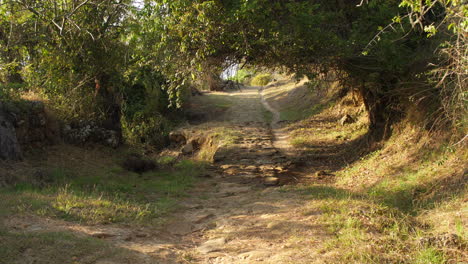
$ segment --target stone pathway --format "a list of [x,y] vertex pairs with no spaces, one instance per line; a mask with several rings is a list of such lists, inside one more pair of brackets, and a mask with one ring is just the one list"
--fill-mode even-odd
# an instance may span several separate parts
[[[311,250],[315,244],[330,236],[319,222],[320,211],[309,212],[304,216],[304,206],[308,203],[300,194],[282,192],[282,186],[295,181],[301,176],[295,172],[296,160],[289,151],[283,152],[287,141],[276,124],[280,114],[268,105],[256,88],[246,88],[241,92],[225,94],[235,103],[224,114],[225,123],[242,134],[241,139],[233,144],[220,149],[215,162],[208,170],[203,180],[188,194],[188,198],[181,202],[179,210],[160,228],[141,228],[137,230],[130,226],[107,225],[103,226],[84,226],[57,220],[34,219],[36,229],[59,230],[68,230],[80,236],[93,236],[104,240],[118,247],[135,252],[138,259],[116,261],[100,260],[99,264],[150,263],[288,263],[321,263],[319,254]],[[274,116],[272,124],[265,123],[264,108],[272,112]],[[11,219],[16,226],[21,226],[23,219]],[[304,251],[304,243],[309,250]]]
[[[284,197],[280,186],[295,180],[294,168],[295,162],[289,153],[284,154],[277,146],[286,147],[287,138],[282,135],[276,123],[279,119],[279,113],[268,105],[256,88],[245,88],[243,92],[231,93],[231,97],[235,98],[235,105],[228,110],[226,116],[227,121],[232,124],[234,129],[241,131],[243,139],[219,151],[222,153],[210,169],[210,178],[195,189],[184,203],[185,208],[175,215],[172,221],[164,228],[177,242],[173,249],[178,256],[189,263],[283,263],[294,260],[299,254],[290,239],[300,233],[301,237],[305,233],[318,237],[325,235],[322,228],[314,223],[319,214],[313,214],[304,218],[301,213],[304,202],[300,197]],[[264,120],[264,107],[274,114],[273,124],[267,124]]]

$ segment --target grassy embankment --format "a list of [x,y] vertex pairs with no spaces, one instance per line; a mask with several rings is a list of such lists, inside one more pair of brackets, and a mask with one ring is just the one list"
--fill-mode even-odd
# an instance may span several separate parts
[[[131,225],[135,227],[156,227],[164,221],[164,216],[176,208],[177,201],[185,197],[187,192],[197,181],[197,175],[203,173],[204,167],[201,162],[186,160],[176,161],[168,156],[160,159],[161,168],[155,171],[141,174],[126,171],[119,166],[121,157],[126,153],[103,149],[83,149],[67,146],[58,146],[44,157],[34,157],[34,159],[10,166],[11,170],[3,172],[15,176],[16,182],[0,189],[0,215],[6,222],[1,223],[0,234],[2,245],[0,252],[0,263],[13,263],[25,260],[29,255],[33,255],[38,263],[72,263],[76,259],[81,261],[75,263],[92,263],[92,259],[98,259],[106,256],[117,257],[130,255],[124,250],[118,249],[96,238],[80,235],[74,232],[65,230],[53,230],[55,220],[62,225]],[[39,227],[37,231],[23,232],[30,225],[34,227],[39,219],[50,220],[52,226]],[[63,248],[68,248],[63,255]],[[27,249],[27,254],[23,251]]]
[[[311,160],[311,164],[325,168],[331,175],[326,184],[318,180],[308,186],[285,187],[283,191],[298,193],[310,201],[303,214],[321,212],[320,220],[335,236],[319,249],[336,263],[464,263],[467,259],[467,221],[468,217],[466,176],[468,155],[466,149],[450,140],[449,131],[429,132],[422,129],[410,115],[394,127],[394,132],[389,140],[371,148],[366,142],[367,118],[362,106],[354,106],[350,96],[337,100],[331,100],[334,90],[333,86],[325,96],[314,97],[307,93],[307,87],[286,82],[266,91],[271,103],[281,110],[281,119],[290,121],[288,127],[291,134],[290,143],[313,157],[326,157],[323,162]],[[343,114],[350,114],[355,122],[343,126],[338,123]],[[307,241],[311,238],[296,236],[295,240]]]

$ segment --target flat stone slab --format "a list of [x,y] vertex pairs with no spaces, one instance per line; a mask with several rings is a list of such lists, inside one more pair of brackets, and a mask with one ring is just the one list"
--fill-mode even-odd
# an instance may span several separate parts
[[241,260],[260,261],[262,261],[267,258],[271,256],[272,254],[271,252],[264,250],[255,250],[253,251],[244,253],[238,256]]
[[246,170],[255,171],[259,171],[259,167],[252,165],[248,165],[250,166],[245,167]]
[[258,159],[260,160],[256,160],[255,163],[261,165],[261,164],[266,165],[270,165],[275,163],[274,161],[270,160]]
[[264,185],[267,186],[275,186],[279,184],[279,178],[275,177],[266,177],[264,180]]
[[219,251],[224,248],[224,246],[226,243],[226,239],[224,238],[220,238],[211,240],[205,242],[197,248],[198,251],[203,254],[207,254],[207,253]]

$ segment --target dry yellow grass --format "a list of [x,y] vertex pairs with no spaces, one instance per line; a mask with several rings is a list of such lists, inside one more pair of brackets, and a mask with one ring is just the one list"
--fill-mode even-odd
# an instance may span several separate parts
[[[326,169],[334,175],[334,182],[292,189],[313,197],[314,201],[310,203],[308,211],[323,211],[321,220],[336,237],[326,243],[322,249],[322,253],[329,256],[330,263],[464,263],[467,259],[468,196],[466,184],[468,179],[467,172],[468,151],[462,146],[454,146],[446,132],[442,133],[428,132],[416,125],[412,116],[395,125],[393,136],[387,141],[371,149],[366,150],[367,116],[362,105],[355,106],[350,95],[330,103],[333,93],[322,97],[296,96],[298,87],[291,82],[267,90],[273,104],[284,110],[289,105],[299,106],[291,116],[300,116],[304,104],[324,106],[307,117],[301,116],[297,122],[293,122],[288,125],[292,145],[306,153],[314,153],[325,160],[309,162]],[[345,114],[349,114],[355,119],[354,123],[343,126],[337,122]],[[337,91],[336,87],[330,91]]]

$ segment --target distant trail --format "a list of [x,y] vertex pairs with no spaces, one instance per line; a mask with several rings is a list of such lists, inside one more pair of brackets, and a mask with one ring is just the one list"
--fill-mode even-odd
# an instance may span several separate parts
[[271,124],[272,128],[277,125],[280,120],[280,114],[277,110],[272,107],[271,106],[266,100],[264,94],[264,90],[262,90],[261,95],[261,101],[265,108],[273,114],[273,118]]
[[292,147],[289,142],[289,136],[285,128],[281,128],[279,122],[281,121],[280,112],[278,111],[269,104],[265,97],[265,87],[261,89],[261,101],[263,105],[267,110],[273,114],[273,117],[270,125],[274,138],[272,145],[284,154],[289,156],[293,155]]

